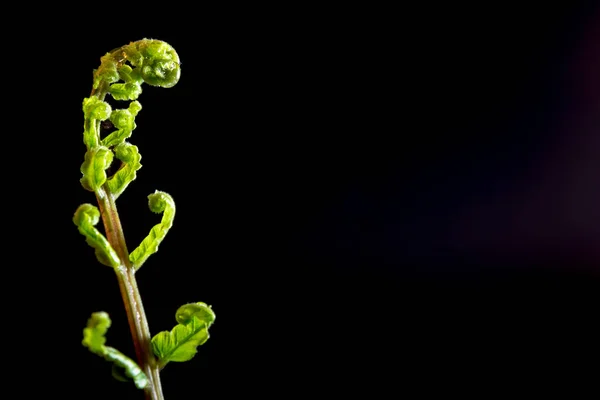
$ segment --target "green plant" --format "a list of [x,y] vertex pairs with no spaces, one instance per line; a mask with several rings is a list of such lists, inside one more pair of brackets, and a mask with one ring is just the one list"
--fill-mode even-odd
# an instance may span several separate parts
[[[82,344],[94,353],[113,363],[113,374],[117,379],[132,380],[138,388],[144,390],[147,399],[158,400],[163,398],[159,372],[167,363],[188,361],[196,354],[197,348],[209,338],[208,330],[216,318],[210,306],[201,302],[182,305],[176,312],[177,325],[170,331],[161,332],[152,337],[137,284],[135,274],[151,255],[155,253],[171,227],[175,216],[175,203],[169,194],[159,191],[148,196],[149,209],[155,213],[162,213],[161,222],[154,226],[147,237],[130,253],[127,247],[115,201],[136,177],[136,173],[141,167],[141,156],[137,147],[127,141],[136,127],[135,118],[142,108],[137,99],[142,91],[142,84],[166,88],[174,86],[180,78],[180,63],[178,55],[170,45],[160,40],[143,39],[118,48],[105,54],[98,69],[94,70],[92,93],[83,101],[84,123],[83,141],[87,149],[81,169],[81,185],[95,195],[98,207],[87,203],[77,207],[73,221],[90,246],[94,248],[97,259],[102,264],[112,268],[116,274],[128,319],[136,353],[137,363],[114,348],[105,345],[105,335],[111,323],[108,313],[101,311],[92,314],[84,331]],[[118,101],[131,101],[126,109],[114,109],[105,99],[108,94]],[[101,138],[102,125],[112,125],[113,131]],[[109,168],[118,159],[119,165],[114,173],[109,173]],[[101,218],[106,236],[95,227]]]

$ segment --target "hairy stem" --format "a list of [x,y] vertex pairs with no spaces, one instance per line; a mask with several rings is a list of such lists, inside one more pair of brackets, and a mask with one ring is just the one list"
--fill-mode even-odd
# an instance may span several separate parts
[[162,388],[159,374],[160,368],[151,348],[151,336],[144,308],[135,277],[135,271],[129,259],[129,255],[113,195],[104,187],[97,192],[98,203],[105,229],[107,239],[121,260],[121,265],[115,270],[124,303],[138,361],[150,382],[149,386],[145,390],[147,400],[163,400]]

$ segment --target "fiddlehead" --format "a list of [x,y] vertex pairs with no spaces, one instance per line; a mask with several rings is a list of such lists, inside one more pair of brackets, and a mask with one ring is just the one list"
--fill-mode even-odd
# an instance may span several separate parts
[[[81,183],[86,190],[94,192],[99,199],[111,196],[112,201],[116,200],[136,177],[138,170],[142,167],[141,156],[138,147],[127,142],[136,126],[135,119],[142,108],[141,103],[137,100],[142,92],[142,84],[166,88],[174,86],[180,78],[180,60],[173,47],[163,41],[150,39],[143,39],[115,49],[101,57],[101,64],[93,73],[93,89],[91,95],[83,100],[84,125],[83,140],[87,150],[80,170],[82,174]],[[154,227],[149,239],[144,241],[133,257],[136,261],[136,269],[155,251],[172,223],[174,208],[173,200],[169,197],[168,201],[171,205],[165,213],[165,217],[170,217],[161,224],[161,229]],[[132,100],[126,109],[114,109],[105,99],[106,95],[112,96],[116,100]],[[101,139],[101,122],[109,120],[116,129]],[[121,163],[110,177],[108,171],[115,158]]]
[[[95,71],[93,89],[107,90],[116,98],[124,95],[127,99],[134,100],[141,92],[141,82],[147,83],[152,86],[167,88],[174,86],[180,79],[180,62],[178,54],[170,45],[162,41],[149,39],[144,39],[113,50],[101,58],[101,66]],[[120,79],[124,83],[119,83]]]
[[[89,153],[97,152],[96,147],[101,146],[112,151],[130,137],[136,127],[135,118],[142,107],[137,99],[142,92],[142,83],[167,88],[174,86],[180,78],[180,64],[179,57],[173,48],[168,44],[162,41],[149,39],[143,39],[118,48],[101,57],[101,66],[94,71],[92,94],[83,100],[84,124],[84,143]],[[104,100],[107,94],[118,100],[132,100],[127,109],[121,109],[113,110],[110,104]],[[102,140],[100,136],[100,122],[110,120],[117,129]],[[90,171],[84,171],[82,165],[83,181],[99,181],[85,176]],[[99,188],[94,185],[91,189],[97,193]],[[91,186],[83,185],[89,191]]]

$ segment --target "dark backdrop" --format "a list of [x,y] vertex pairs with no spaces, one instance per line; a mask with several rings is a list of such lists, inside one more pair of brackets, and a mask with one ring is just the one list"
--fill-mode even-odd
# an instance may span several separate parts
[[52,207],[49,249],[41,254],[52,262],[30,290],[43,294],[54,319],[52,329],[65,351],[48,357],[68,361],[55,380],[70,398],[141,396],[132,386],[112,380],[109,366],[80,346],[81,332],[91,311],[106,310],[114,318],[108,344],[134,354],[116,280],[110,269],[99,264],[70,220],[79,203],[95,201],[78,183],[83,155],[81,101],[90,93],[92,72],[106,51],[144,37],[165,40],[175,47],[182,60],[182,80],[170,90],[144,86],[136,129],[130,141],[141,149],[143,168],[118,202],[128,246],[133,249],[160,218],[148,210],[146,196],[158,188],[172,194],[178,207],[173,230],[137,275],[152,332],[171,329],[178,305],[199,300],[211,304],[218,315],[209,340],[192,362],[169,365],[162,374],[166,399],[229,398],[239,394],[267,398],[287,398],[293,395],[342,397],[365,389],[371,398],[400,397],[432,390],[458,395],[470,390],[492,392],[526,383],[546,389],[558,383],[586,387],[598,371],[598,237],[600,84],[599,7],[581,1],[562,5],[524,6],[403,6],[394,10],[345,6],[211,10],[175,8],[150,18],[113,16],[109,22],[55,20],[38,38],[46,64],[30,62],[31,74],[50,74],[62,83],[43,88],[46,134],[39,143],[45,156],[52,152],[52,164],[43,164],[40,186],[50,194],[44,204]]

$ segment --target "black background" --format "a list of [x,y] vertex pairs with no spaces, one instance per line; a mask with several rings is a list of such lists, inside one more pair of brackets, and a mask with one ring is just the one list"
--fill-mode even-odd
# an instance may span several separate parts
[[81,101],[90,94],[92,72],[105,52],[134,40],[151,37],[169,42],[182,59],[182,80],[170,90],[144,86],[136,129],[129,141],[140,148],[143,168],[117,203],[130,251],[160,219],[147,209],[147,195],[158,189],[172,194],[178,207],[173,229],[137,275],[152,333],[173,328],[176,307],[195,300],[210,303],[218,316],[209,340],[191,362],[167,366],[162,375],[166,399],[229,398],[239,394],[270,398],[306,395],[340,396],[365,391],[374,399],[414,393],[491,393],[524,385],[547,389],[559,384],[586,389],[598,372],[598,236],[596,140],[600,115],[598,7],[590,3],[569,1],[569,5],[405,6],[393,10],[345,6],[188,9],[171,5],[152,17],[114,12],[106,20],[90,18],[71,20],[51,18],[37,34],[37,51],[19,48],[27,59],[28,76],[45,76],[25,102],[40,111],[27,115],[38,128],[30,145],[41,152],[32,176],[37,219],[42,213],[47,238],[41,241],[27,228],[24,233],[40,250],[23,250],[29,261],[40,255],[34,280],[24,286],[29,299],[41,297],[52,338],[31,347],[48,355],[37,367],[54,377],[50,387],[64,398],[143,398],[131,385],[113,381],[108,365],[81,347],[81,332],[91,311],[106,310],[113,320],[107,343],[134,355],[115,275],[97,262],[70,219],[78,205],[95,199],[78,184],[83,157]]

